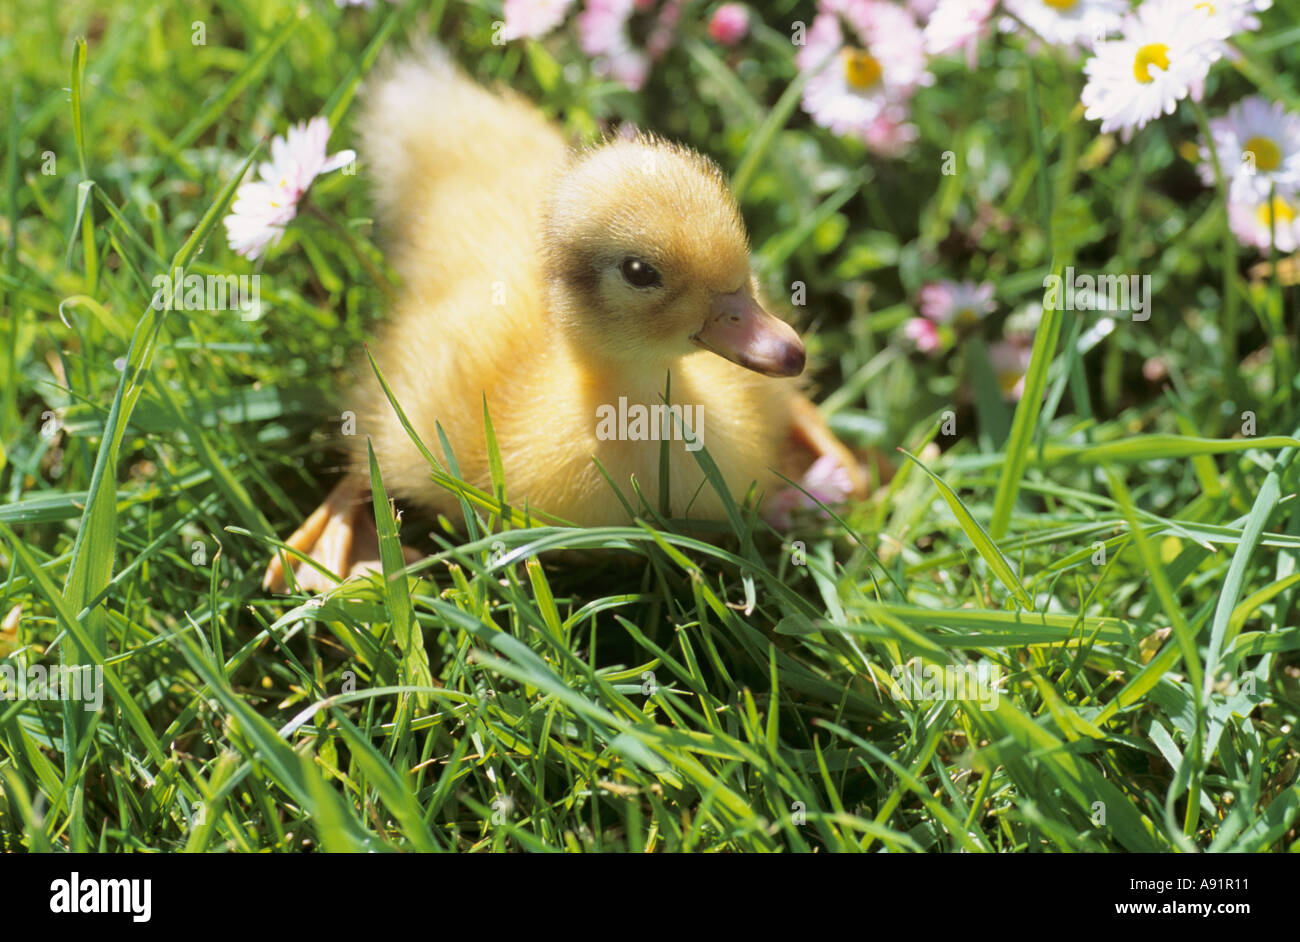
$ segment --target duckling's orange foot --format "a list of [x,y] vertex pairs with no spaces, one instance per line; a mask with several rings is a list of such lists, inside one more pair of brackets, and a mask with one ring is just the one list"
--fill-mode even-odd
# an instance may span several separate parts
[[[377,529],[365,498],[368,489],[364,480],[348,477],[335,486],[322,504],[285,542],[290,547],[319,564],[328,574],[307,563],[278,551],[268,565],[262,583],[264,590],[283,592],[288,589],[283,560],[291,559],[297,589],[309,593],[324,593],[347,579],[381,570]],[[417,550],[403,545],[403,554],[409,564],[422,556]]]
[[[819,502],[828,506],[868,496],[872,476],[884,483],[892,476],[892,468],[878,456],[873,456],[870,466],[837,438],[816,406],[807,397],[797,396],[792,401],[791,451],[786,471],[787,476],[800,482],[801,486]],[[776,494],[766,510],[766,517],[781,530],[790,527],[792,512],[800,507],[811,508],[817,504],[798,488],[786,487]]]
[[792,437],[796,450],[803,452],[804,467],[799,470],[801,474],[819,460],[830,457],[847,475],[848,492],[846,497],[864,497],[868,492],[870,477],[867,468],[850,449],[837,438],[814,403],[804,396],[796,396],[792,401]]

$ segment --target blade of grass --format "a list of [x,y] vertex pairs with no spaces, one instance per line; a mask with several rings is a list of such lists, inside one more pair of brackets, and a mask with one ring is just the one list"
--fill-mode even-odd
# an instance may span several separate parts
[[[394,517],[381,478],[380,470],[369,438],[367,446],[374,513],[378,531],[385,595],[397,643],[402,656],[400,684],[431,688],[433,682],[422,634],[415,621],[408,587],[404,559]],[[404,694],[400,701],[399,716],[406,720],[410,718],[408,699]],[[428,693],[416,695],[415,701],[419,709],[426,710],[431,702]]]
[[993,538],[975,519],[955,492],[936,474],[915,456],[900,448],[899,451],[921,468],[931,479],[952,511],[963,531],[981,557],[1022,607],[1027,610],[1033,610],[1033,601],[1021,583],[1012,565],[1001,552]]
[[[1025,467],[1029,463],[1034,433],[1042,406],[1049,368],[1054,357],[1061,325],[1061,313],[1055,306],[1043,305],[1041,319],[1035,333],[1029,368],[1024,380],[1023,393],[1014,414],[1011,431],[1006,444],[1005,460],[995,493],[989,532],[993,539],[1001,539],[1006,533],[1017,497]],[[1054,266],[1053,273],[1059,278],[1061,268],[1059,264]]]

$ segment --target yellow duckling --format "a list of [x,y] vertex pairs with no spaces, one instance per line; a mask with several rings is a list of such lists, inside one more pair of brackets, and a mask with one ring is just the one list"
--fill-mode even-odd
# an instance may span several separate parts
[[[361,121],[362,153],[403,286],[372,352],[420,439],[441,459],[440,423],[465,481],[492,492],[483,418],[485,397],[503,462],[508,500],[586,526],[628,523],[628,514],[593,457],[636,507],[631,478],[658,510],[661,439],[669,439],[671,516],[721,520],[722,504],[691,452],[706,447],[737,501],[755,484],[769,497],[785,486],[772,468],[798,480],[816,456],[830,454],[844,467],[857,494],[865,489],[865,475],[799,388],[806,353],[795,330],[765,309],[758,297],[744,225],[723,174],[704,156],[656,137],[616,140],[576,152],[532,104],[510,92],[491,93],[460,72],[442,51],[433,51],[391,65],[367,92]],[[358,417],[348,476],[287,542],[343,577],[375,560],[365,441],[371,439],[388,494],[398,502],[456,517],[460,501],[430,479],[428,464],[404,430],[362,354],[351,394],[339,403]],[[331,587],[312,567],[299,566],[296,581],[310,591]],[[268,567],[263,585],[278,590],[286,583],[279,555]],[[668,375],[674,412],[663,410]]]

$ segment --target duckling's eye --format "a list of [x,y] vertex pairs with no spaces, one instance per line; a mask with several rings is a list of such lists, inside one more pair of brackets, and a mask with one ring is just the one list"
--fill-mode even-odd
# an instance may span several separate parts
[[657,287],[662,286],[662,279],[660,273],[651,265],[643,260],[632,257],[628,257],[623,260],[620,267],[622,275],[627,283],[637,288]]

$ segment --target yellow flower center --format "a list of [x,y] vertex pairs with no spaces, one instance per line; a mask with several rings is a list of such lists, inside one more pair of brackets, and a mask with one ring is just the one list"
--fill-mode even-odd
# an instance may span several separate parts
[[1001,392],[1005,395],[1011,395],[1025,374],[1015,369],[1006,369],[996,374],[996,378]]
[[965,307],[956,312],[955,319],[958,324],[965,325],[975,324],[980,319],[972,307]]
[[1154,66],[1166,71],[1169,67],[1168,46],[1161,43],[1146,44],[1138,50],[1134,63],[1134,74],[1138,82],[1147,84],[1155,80],[1150,70]]
[[1258,220],[1264,228],[1270,229],[1274,219],[1279,226],[1288,226],[1294,221],[1297,215],[1297,209],[1282,198],[1275,196],[1272,202],[1271,213],[1270,217],[1270,204],[1266,201],[1261,204],[1258,210]]
[[880,82],[883,72],[881,65],[877,59],[864,50],[850,48],[846,48],[843,53],[845,78],[848,84],[853,88],[859,90],[864,90],[872,88]]
[[1077,5],[1078,0],[1043,0],[1044,5],[1060,10],[1067,10],[1071,9]]
[[1245,142],[1244,151],[1253,155],[1255,170],[1267,172],[1274,170],[1281,164],[1281,152],[1276,143],[1265,137],[1257,136],[1249,139]]
[[1217,12],[1216,8],[1213,3],[1207,2],[1196,3],[1194,9],[1203,10],[1210,16],[1214,16]]

